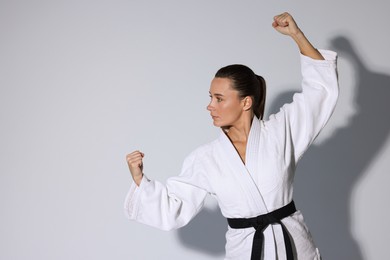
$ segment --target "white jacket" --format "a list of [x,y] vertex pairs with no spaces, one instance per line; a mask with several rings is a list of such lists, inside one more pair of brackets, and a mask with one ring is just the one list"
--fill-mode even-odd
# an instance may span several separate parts
[[[130,219],[165,230],[183,227],[200,211],[207,194],[211,194],[217,200],[223,216],[227,218],[250,218],[273,211],[288,204],[293,199],[293,179],[297,162],[325,125],[334,110],[338,95],[338,84],[336,63],[337,53],[321,50],[325,60],[317,60],[301,55],[302,83],[302,92],[294,95],[292,103],[284,105],[279,112],[273,115],[266,121],[261,121],[254,117],[251,127],[246,150],[246,164],[243,163],[231,142],[223,131],[218,139],[195,150],[185,159],[181,174],[177,177],[168,178],[166,185],[144,177],[139,187],[133,182],[125,201],[125,212]],[[320,256],[301,214],[299,210],[292,215],[282,220],[292,238],[294,249],[295,259],[306,260],[320,259]],[[254,228],[234,229],[229,227],[226,234],[226,259],[250,259]],[[283,237],[280,224],[267,226],[264,232],[264,259],[285,259],[285,250]]]

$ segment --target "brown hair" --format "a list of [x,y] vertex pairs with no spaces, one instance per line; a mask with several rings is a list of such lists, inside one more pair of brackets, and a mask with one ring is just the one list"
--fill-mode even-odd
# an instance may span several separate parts
[[266,95],[266,83],[263,77],[255,74],[250,68],[244,65],[238,64],[233,64],[219,69],[215,75],[215,77],[222,78],[229,78],[232,82],[232,88],[238,91],[240,98],[244,98],[248,96],[252,97],[253,103],[252,108],[255,114],[259,119],[263,119],[265,105]]

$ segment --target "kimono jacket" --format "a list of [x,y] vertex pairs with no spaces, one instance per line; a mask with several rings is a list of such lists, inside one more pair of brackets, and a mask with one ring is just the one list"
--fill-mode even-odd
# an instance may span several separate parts
[[[125,201],[125,214],[131,219],[164,230],[170,230],[184,226],[201,210],[206,196],[210,194],[215,197],[224,217],[229,218],[250,218],[276,210],[290,203],[293,198],[293,180],[297,162],[322,129],[330,117],[335,107],[338,95],[338,82],[336,65],[337,53],[330,51],[320,50],[325,59],[317,61],[301,54],[302,92],[294,94],[292,103],[286,104],[266,121],[254,117],[247,142],[245,165],[226,134],[222,130],[219,138],[196,149],[185,159],[180,176],[168,178],[166,185],[144,177],[138,187],[133,181]],[[281,220],[292,239],[294,259],[305,260],[320,259],[320,254],[303,219],[302,213],[298,209],[295,213]],[[235,229],[228,227],[226,235],[226,260],[237,259],[250,260],[255,228]],[[264,229],[263,259],[285,259],[286,255],[282,231],[280,224],[273,224]]]

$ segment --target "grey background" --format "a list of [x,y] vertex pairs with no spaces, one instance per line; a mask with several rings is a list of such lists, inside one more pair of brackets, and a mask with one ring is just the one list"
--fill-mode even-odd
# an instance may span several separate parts
[[145,171],[149,177],[162,181],[179,173],[184,157],[199,145],[212,140],[218,135],[206,110],[210,80],[217,69],[227,64],[238,63],[247,64],[266,78],[268,86],[267,114],[274,112],[300,87],[299,54],[292,40],[277,33],[271,26],[273,16],[284,11],[291,12],[304,32],[316,47],[338,50],[341,94],[334,116],[299,165],[295,185],[295,198],[325,259],[387,259],[386,245],[390,238],[390,225],[386,222],[388,213],[390,142],[389,138],[390,56],[388,49],[390,38],[387,30],[389,3],[380,0],[358,3],[350,0],[270,2],[258,1],[60,1],[1,1],[0,7],[0,259],[203,259],[222,259],[224,251],[224,234],[227,225],[214,201],[208,200],[205,209],[186,227],[178,231],[164,232],[127,220],[123,213],[123,202],[131,181],[124,158],[127,153],[140,148],[145,154]]

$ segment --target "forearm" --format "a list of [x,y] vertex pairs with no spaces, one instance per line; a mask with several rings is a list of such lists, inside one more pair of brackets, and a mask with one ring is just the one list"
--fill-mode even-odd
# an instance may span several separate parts
[[166,185],[160,182],[148,179],[145,175],[139,187],[132,183],[124,204],[125,213],[128,218],[147,225],[163,230],[170,230],[179,228],[187,224],[202,208],[206,197],[208,193],[204,189],[197,187],[200,185],[191,185],[185,177],[172,177],[168,179]]
[[301,30],[297,30],[299,31],[295,34],[292,34],[291,36],[298,46],[299,49],[302,54],[313,59],[320,60],[324,60],[324,58],[320,52],[315,48],[313,46],[309,41]]

